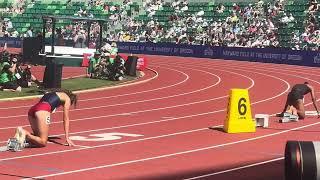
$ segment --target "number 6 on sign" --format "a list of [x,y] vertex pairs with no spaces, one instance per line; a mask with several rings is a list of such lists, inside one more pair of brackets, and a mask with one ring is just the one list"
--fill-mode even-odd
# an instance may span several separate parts
[[[135,134],[121,133],[114,132],[116,133],[110,133],[94,134],[88,135],[91,137],[77,136],[72,136],[68,137],[72,140],[85,141],[106,141],[117,140],[122,138],[122,136],[131,137],[139,137],[144,135]],[[89,138],[92,137],[94,138]]]
[[247,102],[245,98],[240,98],[238,102],[238,111],[240,115],[245,115],[246,114],[247,108],[245,103]]
[[227,133],[251,132],[255,132],[256,130],[256,126],[255,121],[253,121],[251,113],[251,109],[249,97],[247,89],[231,89],[228,107],[228,110],[227,119],[225,120],[224,129]]

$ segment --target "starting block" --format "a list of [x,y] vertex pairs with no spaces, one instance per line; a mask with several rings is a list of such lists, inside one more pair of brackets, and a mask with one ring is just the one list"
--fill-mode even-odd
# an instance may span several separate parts
[[318,115],[317,111],[305,111],[305,115],[310,116],[318,116]]
[[299,117],[290,113],[284,113],[283,117],[279,120],[280,123],[295,122],[299,121]]
[[258,127],[262,127],[267,128],[269,124],[269,115],[267,114],[257,114],[255,115],[256,125]]

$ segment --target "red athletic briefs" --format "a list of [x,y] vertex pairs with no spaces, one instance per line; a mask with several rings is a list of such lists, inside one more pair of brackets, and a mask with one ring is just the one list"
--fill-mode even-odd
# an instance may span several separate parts
[[35,113],[38,111],[46,111],[51,113],[51,107],[49,103],[45,102],[40,102],[31,107],[28,113],[29,116],[34,117],[35,117]]

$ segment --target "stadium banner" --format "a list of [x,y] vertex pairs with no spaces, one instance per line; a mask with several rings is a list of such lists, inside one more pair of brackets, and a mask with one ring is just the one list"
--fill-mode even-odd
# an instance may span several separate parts
[[286,64],[294,65],[311,66],[320,66],[320,53],[313,51],[304,51],[300,50],[300,51],[293,50],[282,48],[251,48],[231,47],[221,47],[220,58],[225,59],[238,60],[269,63]]
[[[314,51],[307,51],[299,50],[299,51],[282,48],[254,48],[232,47],[221,47],[202,45],[175,44],[173,43],[155,43],[147,42],[143,43],[129,42],[116,42],[120,53],[133,54],[141,54],[158,55],[171,56],[194,57],[205,58],[218,59],[235,60],[270,63],[285,64],[308,66],[320,67],[320,52]],[[8,47],[21,48],[22,46],[22,38],[4,37],[0,37],[0,46],[3,46],[6,41]]]
[[314,51],[301,51],[292,50],[284,48],[254,48],[232,47],[218,47],[214,46],[194,45],[179,44],[167,43],[145,43],[123,42],[117,42],[119,52],[124,53],[140,54],[159,55],[172,56],[195,57],[205,58],[247,61],[269,63],[285,64],[307,66],[313,66],[320,67],[320,52]]
[[198,45],[187,45],[183,44],[165,43],[151,43],[149,42],[143,43],[123,42],[117,42],[117,46],[119,50],[119,52],[123,53],[142,54],[157,55],[174,56],[195,57],[203,57],[203,53],[207,47],[206,46]]
[[10,48],[21,48],[22,46],[22,40],[21,38],[9,37],[0,37],[0,47],[3,47],[5,43],[7,43],[7,47]]

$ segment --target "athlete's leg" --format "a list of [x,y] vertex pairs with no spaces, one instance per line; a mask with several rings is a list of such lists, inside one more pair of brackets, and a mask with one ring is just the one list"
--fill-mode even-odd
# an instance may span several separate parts
[[290,106],[290,110],[289,110],[291,114],[298,116],[298,114],[297,110],[294,106]]
[[286,111],[286,113],[294,114],[294,110],[295,111],[297,110],[291,105],[290,107],[289,105]]
[[304,106],[303,101],[302,99],[298,99],[294,105],[295,109],[296,108],[298,116],[299,116],[299,119],[304,119],[305,117],[305,110]]
[[44,111],[38,111],[35,113],[35,117],[29,116],[29,120],[31,127],[33,131],[33,134],[29,133],[31,132],[26,131],[26,139],[32,144],[37,146],[38,147],[45,147],[47,143],[48,137],[49,128],[49,124],[47,122],[47,118],[50,118],[50,112]]
[[292,105],[289,105],[289,95],[288,95],[285,105],[282,111],[278,116],[281,117],[285,114],[283,113],[290,111],[290,106]]

